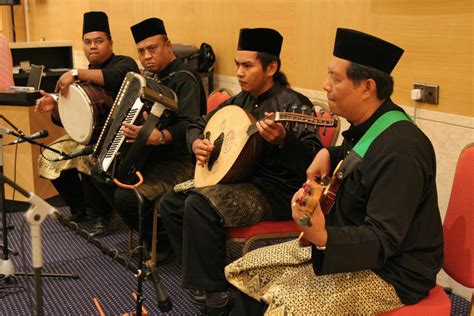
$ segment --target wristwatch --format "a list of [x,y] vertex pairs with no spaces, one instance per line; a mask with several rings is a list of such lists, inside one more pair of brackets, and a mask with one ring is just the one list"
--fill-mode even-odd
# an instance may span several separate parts
[[78,69],[74,69],[76,68],[72,69],[71,68],[71,73],[74,79],[74,80],[78,80],[79,79],[78,76]]
[[164,133],[162,130],[158,129],[159,133],[160,133],[160,137],[159,141],[158,141],[160,145],[162,145],[166,144],[166,141]]

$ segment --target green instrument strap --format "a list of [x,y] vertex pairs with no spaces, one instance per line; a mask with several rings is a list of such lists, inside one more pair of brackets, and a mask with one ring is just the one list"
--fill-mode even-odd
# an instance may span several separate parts
[[363,136],[353,148],[352,151],[356,152],[362,159],[370,146],[373,141],[386,129],[393,124],[397,122],[402,120],[411,121],[409,117],[405,113],[398,111],[390,111],[380,116],[376,121],[367,131]]

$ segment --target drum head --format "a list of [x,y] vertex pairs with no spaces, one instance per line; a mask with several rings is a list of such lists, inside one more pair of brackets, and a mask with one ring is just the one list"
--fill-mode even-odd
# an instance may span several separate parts
[[61,121],[66,131],[71,138],[79,143],[86,144],[89,142],[92,135],[94,122],[92,110],[89,98],[80,85],[74,83],[69,86],[68,93],[66,97],[60,94],[58,101],[58,108]]

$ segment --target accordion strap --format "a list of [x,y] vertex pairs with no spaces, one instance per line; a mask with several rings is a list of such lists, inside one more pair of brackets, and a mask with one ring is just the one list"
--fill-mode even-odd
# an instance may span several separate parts
[[149,136],[157,124],[160,118],[157,116],[150,113],[144,124],[142,128],[137,135],[134,142],[125,158],[122,162],[120,167],[118,171],[118,178],[122,178],[136,162],[142,154],[142,150],[144,146],[145,146]]

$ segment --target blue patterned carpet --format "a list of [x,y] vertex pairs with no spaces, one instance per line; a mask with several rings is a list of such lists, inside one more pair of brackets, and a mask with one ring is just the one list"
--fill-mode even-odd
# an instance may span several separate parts
[[[135,310],[135,303],[132,298],[132,293],[137,289],[137,282],[133,272],[136,259],[130,258],[128,250],[128,229],[117,217],[110,235],[95,241],[87,241],[80,232],[90,230],[92,224],[82,224],[75,230],[49,218],[42,225],[44,265],[43,263],[43,273],[61,273],[78,274],[80,278],[42,277],[44,315],[99,315],[98,311],[92,300],[97,297],[106,315],[116,315]],[[25,276],[15,276],[8,285],[4,280],[0,281],[0,315],[32,315],[34,310],[34,278]],[[173,304],[173,310],[165,315],[200,315],[199,307],[191,303],[188,291],[180,288],[180,269],[176,260],[159,268],[160,277]],[[9,246],[19,252],[18,256],[10,256],[17,271],[31,271],[31,248],[29,229],[24,223],[22,213],[14,213],[8,216],[14,228],[9,234]],[[160,315],[151,281],[146,281],[143,288],[144,304],[150,315]],[[468,315],[469,301],[455,295],[450,295],[453,302],[451,315]],[[231,246],[231,257],[237,256],[240,250],[238,246]],[[67,208],[60,208],[61,213],[67,213]],[[109,254],[116,254],[115,260]]]
[[[129,261],[130,265],[135,267],[135,259],[130,259],[127,246],[128,236],[128,231],[123,223],[117,220],[110,235],[100,239],[103,251],[95,244],[88,242],[82,235],[49,218],[42,225],[43,247],[44,262],[43,267],[43,273],[61,273],[80,274],[78,279],[55,277],[42,277],[44,315],[98,315],[98,311],[93,301],[95,297],[99,299],[101,305],[106,315],[119,314],[135,310],[135,303],[131,295],[137,289],[137,282],[133,272],[125,267],[121,263]],[[34,303],[34,277],[16,276],[16,285],[6,285],[3,280],[0,285],[4,287],[0,291],[0,315],[24,315],[29,314]],[[199,308],[190,302],[188,292],[180,288],[180,268],[175,260],[174,262],[159,268],[160,277],[173,303],[173,310],[166,315],[199,315]],[[9,234],[9,246],[19,252],[19,256],[10,256],[17,271],[31,271],[29,227],[22,232],[22,214],[14,213],[11,217],[11,222],[15,228]],[[154,291],[150,281],[145,281],[143,289],[143,294],[145,298],[144,305],[151,315],[159,314]],[[107,253],[106,249],[116,249],[121,261],[112,259]],[[79,230],[90,228],[90,224],[80,226]]]

